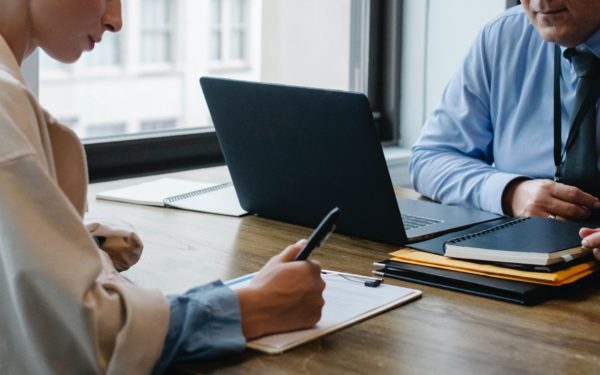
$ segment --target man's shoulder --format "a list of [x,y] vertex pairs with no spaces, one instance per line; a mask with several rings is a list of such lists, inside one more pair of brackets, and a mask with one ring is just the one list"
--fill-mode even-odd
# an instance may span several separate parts
[[487,23],[484,27],[484,30],[493,35],[497,35],[500,37],[504,35],[510,34],[514,35],[535,30],[529,21],[526,14],[521,6],[516,6],[506,10]]
[[[506,10],[502,13],[487,23],[483,28],[480,36],[487,49],[493,49],[495,55],[499,57],[505,54],[501,51],[498,51],[498,47],[505,52],[510,52],[509,55],[522,48],[532,48],[530,47],[541,45],[543,41],[529,20],[526,13],[521,6],[516,6]],[[510,45],[511,49],[502,48]]]

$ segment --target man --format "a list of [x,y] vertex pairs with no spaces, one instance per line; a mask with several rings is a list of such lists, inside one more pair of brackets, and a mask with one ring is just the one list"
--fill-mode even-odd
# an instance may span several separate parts
[[[584,220],[598,216],[600,207],[599,194],[598,123],[596,108],[600,83],[600,0],[522,0],[522,6],[510,9],[484,27],[468,53],[462,66],[450,82],[443,95],[441,104],[430,116],[419,139],[413,148],[409,168],[414,187],[424,195],[447,204],[463,204],[494,212],[517,216],[540,216],[559,219]],[[582,228],[583,245],[594,248],[594,254],[600,260],[600,231]],[[575,140],[567,142],[571,126],[578,129],[571,137]],[[554,141],[555,126],[557,130],[557,145]]]

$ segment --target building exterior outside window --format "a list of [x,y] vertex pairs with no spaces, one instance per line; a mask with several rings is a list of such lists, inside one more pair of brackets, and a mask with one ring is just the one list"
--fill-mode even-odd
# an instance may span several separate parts
[[105,33],[102,42],[90,53],[86,53],[77,63],[70,65],[59,64],[42,53],[40,57],[40,101],[59,121],[71,126],[83,139],[174,129],[195,128],[212,129],[210,118],[198,81],[204,75],[245,80],[264,81],[348,89],[350,8],[351,0],[216,0],[122,0],[124,28],[118,34]]
[[141,13],[140,24],[140,57],[141,63],[151,64],[160,63],[172,63],[173,59],[174,31],[175,31],[176,11],[177,1],[169,0],[142,0],[140,9]]
[[211,24],[210,56],[216,66],[220,65],[224,66],[237,64],[242,66],[246,61],[248,52],[249,16],[248,0],[211,0],[212,13]]

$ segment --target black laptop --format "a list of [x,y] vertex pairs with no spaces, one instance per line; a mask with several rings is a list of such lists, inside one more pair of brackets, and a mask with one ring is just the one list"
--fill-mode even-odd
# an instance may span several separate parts
[[336,231],[375,241],[401,245],[499,217],[487,212],[455,206],[446,206],[431,202],[396,198],[367,97],[363,94],[347,92],[201,77],[200,81],[224,156],[241,205],[246,211],[266,217],[311,227],[334,206],[342,210]]

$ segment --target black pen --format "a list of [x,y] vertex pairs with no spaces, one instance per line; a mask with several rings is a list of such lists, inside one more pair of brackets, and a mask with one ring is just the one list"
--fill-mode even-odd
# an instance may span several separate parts
[[306,260],[312,251],[318,247],[323,242],[328,238],[335,229],[336,225],[339,215],[340,211],[338,207],[335,207],[325,216],[317,227],[311,234],[308,241],[296,257],[295,260]]

